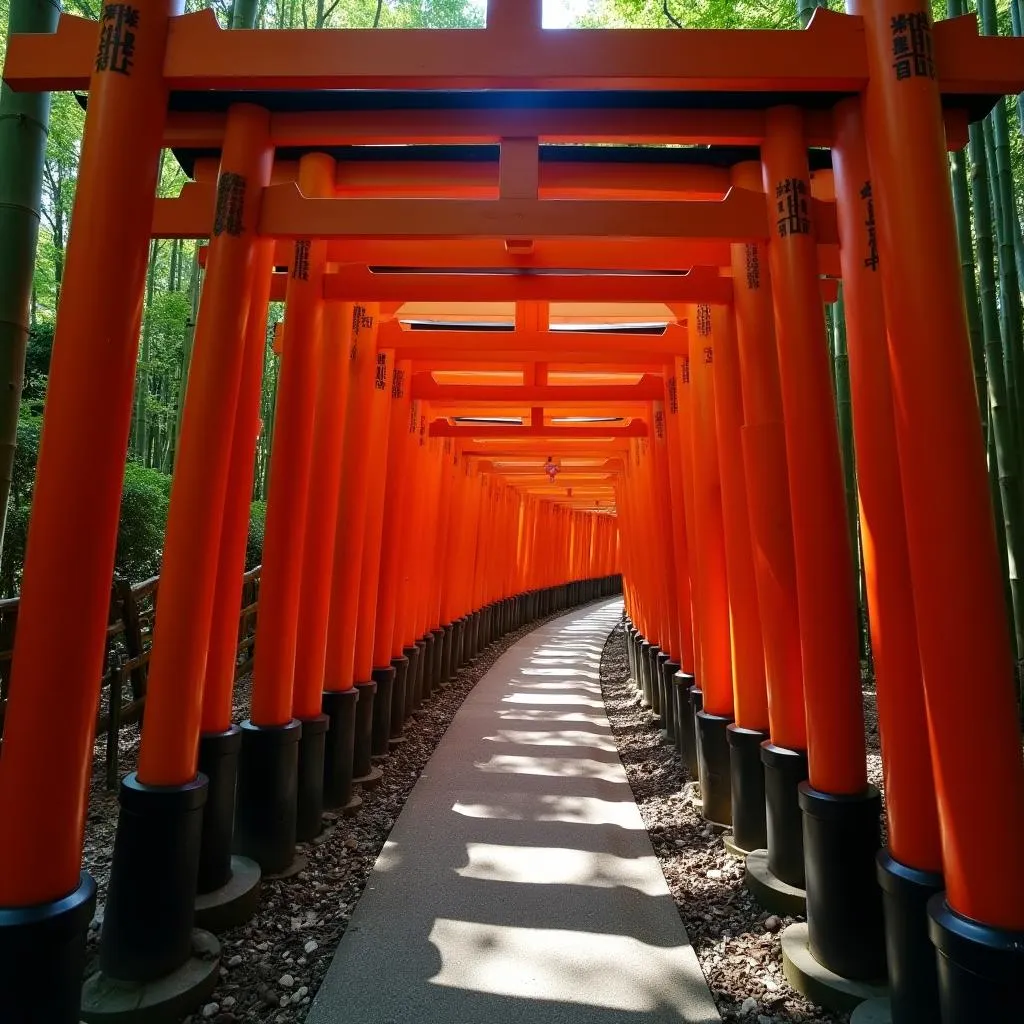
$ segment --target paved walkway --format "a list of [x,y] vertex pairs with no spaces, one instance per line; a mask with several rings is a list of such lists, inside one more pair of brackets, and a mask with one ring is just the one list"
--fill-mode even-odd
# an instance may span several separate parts
[[655,856],[617,754],[601,698],[598,667],[605,638],[622,613],[619,599],[573,611],[535,630],[507,651],[471,692],[413,790],[376,864],[306,1024],[663,1024],[702,1024],[720,1020]]

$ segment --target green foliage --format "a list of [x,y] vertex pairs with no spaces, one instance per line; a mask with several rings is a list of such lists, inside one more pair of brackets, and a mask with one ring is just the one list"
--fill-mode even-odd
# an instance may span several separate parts
[[22,399],[22,416],[28,415],[37,416],[42,414],[51,357],[54,332],[54,324],[49,321],[41,321],[30,328],[27,346]]
[[262,563],[266,512],[266,503],[262,501],[255,501],[251,503],[249,528],[247,541],[245,567],[247,571]]
[[41,417],[24,415],[19,419],[17,431],[17,443],[12,471],[12,484],[7,522],[3,542],[3,553],[0,562],[0,596],[8,597],[14,595],[20,587],[32,493],[42,425]]
[[159,573],[170,492],[170,476],[130,461],[126,467],[115,563],[115,574],[132,582],[137,582]]

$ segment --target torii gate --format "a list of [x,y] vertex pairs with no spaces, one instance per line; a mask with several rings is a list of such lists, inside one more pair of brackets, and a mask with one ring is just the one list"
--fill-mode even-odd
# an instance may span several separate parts
[[[838,975],[865,976],[880,966],[875,866],[878,794],[866,785],[848,544],[822,321],[819,275],[836,246],[848,298],[859,470],[876,566],[898,565],[893,581],[875,584],[899,639],[879,705],[886,736],[891,852],[883,867],[895,914],[915,905],[919,954],[925,896],[934,891],[928,927],[941,954],[937,997],[947,1020],[1009,1017],[1024,941],[1024,888],[1016,863],[1024,816],[1024,781],[1009,678],[1008,640],[968,348],[944,151],[997,96],[1024,90],[1024,42],[978,36],[973,17],[933,24],[922,0],[851,1],[849,16],[818,12],[807,31],[541,31],[540,0],[490,0],[488,27],[466,45],[466,32],[221,32],[210,12],[184,16],[176,0],[104,4],[99,24],[63,15],[54,36],[12,36],[4,76],[12,88],[89,90],[80,179],[60,305],[0,774],[0,809],[16,825],[0,851],[0,984],[21,1014],[63,1024],[77,1019],[82,950],[95,888],[80,869],[87,774],[127,437],[148,238],[180,209],[210,225],[210,189],[158,206],[153,197],[160,147],[207,147],[220,154],[207,280],[176,467],[139,775],[126,782],[102,947],[108,976],[146,984],[187,961],[205,778],[195,773],[222,537],[230,537],[235,433],[248,433],[250,309],[267,304],[277,239],[292,239],[281,401],[274,467],[264,583],[268,607],[293,611],[298,574],[289,567],[288,515],[306,509],[314,438],[302,408],[317,374],[309,340],[326,303],[407,300],[414,286],[326,268],[335,250],[358,252],[365,267],[388,251],[427,249],[439,239],[473,265],[504,245],[509,264],[528,254],[557,271],[598,261],[634,267],[649,242],[684,270],[688,250],[732,277],[656,277],[606,284],[614,295],[690,304],[686,351],[653,354],[671,368],[663,407],[642,418],[648,437],[602,435],[630,445],[617,480],[631,613],[647,639],[648,676],[691,654],[704,697],[697,728],[709,784],[733,717],[771,715],[766,771],[785,777],[804,814],[811,955]],[[759,146],[761,159],[731,175],[721,200],[552,198],[602,186],[543,168],[540,140],[699,143]],[[389,142],[501,144],[498,193],[488,198],[336,196],[337,176],[313,148]],[[764,710],[730,685],[727,579],[736,500],[713,505],[715,481],[747,488],[751,531],[793,570],[762,617],[785,618],[764,658],[791,667],[797,639],[801,671],[768,678]],[[470,561],[500,540],[502,588],[514,573],[513,503],[463,452],[482,431],[438,439],[423,483],[438,501],[471,495],[445,536]],[[299,742],[290,680],[257,685],[245,757]],[[481,574],[450,592],[436,588],[405,616],[415,630],[461,617],[505,591]],[[812,197],[807,145],[831,145],[835,170],[835,224]],[[475,291],[521,301],[586,294],[564,276],[554,285],[488,283]],[[678,588],[670,588],[636,538],[646,526],[671,546]],[[392,349],[378,349],[379,310],[369,305],[353,331],[390,379]],[[392,95],[383,109],[337,109],[314,97],[353,88]],[[573,539],[577,513],[529,506],[562,543]],[[275,148],[302,147],[296,181],[273,182]],[[531,426],[492,439],[555,445],[550,426],[530,412]],[[295,655],[293,639],[261,644],[266,674]],[[692,577],[698,591],[688,653],[682,596]],[[962,774],[962,736],[981,737],[970,758],[983,786]],[[473,295],[472,286],[423,281],[424,295]],[[725,429],[712,411],[721,381],[729,382]],[[521,98],[498,110],[479,97],[497,89]],[[153,878],[175,895],[154,918]],[[707,791],[706,814],[725,813],[720,792]],[[455,90],[478,97],[452,109],[441,98]],[[51,714],[53,680],[61,679],[61,716]],[[400,102],[402,92],[434,97],[435,105]],[[770,527],[791,507],[792,534]],[[427,580],[437,560],[423,556],[416,579]],[[937,813],[928,804],[934,766]]]

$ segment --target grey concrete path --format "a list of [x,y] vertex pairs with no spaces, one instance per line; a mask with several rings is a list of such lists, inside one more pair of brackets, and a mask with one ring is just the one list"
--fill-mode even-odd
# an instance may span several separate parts
[[538,628],[507,651],[471,692],[412,792],[378,860],[307,1019],[307,1024],[646,1024],[702,1024],[720,1019],[652,848],[620,762],[601,699],[598,665],[606,636],[621,615],[620,599],[582,608]]

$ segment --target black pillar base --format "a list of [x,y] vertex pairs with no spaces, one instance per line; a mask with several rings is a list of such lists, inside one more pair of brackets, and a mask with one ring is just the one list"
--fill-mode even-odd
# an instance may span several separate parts
[[228,882],[218,889],[197,896],[195,908],[195,924],[197,928],[216,934],[246,923],[255,915],[261,890],[262,874],[258,865],[250,859],[236,855],[231,858],[231,876]]
[[198,755],[198,771],[208,779],[207,799],[203,811],[203,820],[197,883],[197,893],[204,894],[218,890],[228,883],[232,875],[232,850],[237,772],[242,739],[241,728],[232,724],[225,732],[205,733],[200,736]]
[[626,634],[628,663],[629,667],[629,678],[634,687],[640,689],[640,678],[637,663],[637,649],[638,641],[637,632],[632,623],[627,621],[625,630]]
[[263,727],[246,720],[241,725],[243,736],[240,758],[235,823],[234,851],[257,862],[265,875],[281,873],[289,867],[295,855],[298,784],[298,750],[301,731],[301,724],[294,719],[285,725]]
[[322,711],[328,717],[330,724],[325,739],[324,778],[323,795],[325,808],[333,809],[346,806],[353,798],[353,765],[357,704],[360,698],[359,692],[355,687],[342,691],[325,691],[322,696]]
[[695,684],[694,676],[679,670],[672,678],[674,709],[674,715],[676,726],[676,745],[684,768],[694,781],[698,777],[694,728],[694,714],[690,701],[690,693]]
[[732,808],[730,778],[730,760],[727,730],[732,718],[716,715],[702,710],[696,714],[696,726],[699,774],[702,803],[702,816],[712,823],[725,826],[730,825],[732,820]]
[[463,665],[464,625],[464,621],[460,618],[453,621],[452,658],[452,676],[454,677],[459,671]]
[[426,645],[424,640],[420,639],[415,642],[418,653],[416,664],[414,695],[413,703],[414,711],[418,711],[423,704],[424,696],[424,681],[426,669]]
[[322,714],[313,718],[302,719],[298,758],[298,785],[296,815],[296,838],[298,842],[311,842],[321,831],[324,806],[323,783],[326,746],[326,734],[330,723],[327,715]]
[[963,1022],[1007,1022],[1020,1019],[1022,989],[1024,974],[1024,931],[1011,931],[982,924],[964,917],[950,908],[943,895],[937,895],[928,902],[929,935],[936,949],[940,1007],[942,1024],[959,1024]]
[[404,714],[406,719],[411,717],[416,707],[416,679],[419,669],[420,649],[414,645],[410,645],[403,648],[403,655],[408,661],[408,668],[406,674],[406,685],[404,701]]
[[455,628],[453,624],[449,623],[443,627],[444,636],[442,650],[442,666],[441,670],[442,680],[445,685],[451,682],[453,675],[453,656],[454,636]]
[[696,681],[689,691],[689,698],[690,710],[688,727],[692,728],[692,764],[688,765],[693,780],[700,782],[699,747],[699,741],[697,731],[697,715],[703,710],[703,693]]
[[389,666],[373,668],[371,675],[372,681],[376,683],[371,731],[371,755],[376,756],[386,756],[389,750],[388,741],[390,736],[392,696],[395,674],[395,667]]
[[67,895],[51,902],[16,908],[0,908],[0,1018],[21,1024],[78,1024],[81,989],[86,960],[86,936],[95,910],[96,884],[92,877],[83,870],[78,886]]
[[122,780],[119,793],[120,808],[100,943],[99,965],[103,975],[127,982],[148,982],[172,973],[190,959],[204,807],[208,783],[203,774],[181,786],[146,786],[132,772]]
[[638,666],[640,678],[640,688],[642,696],[642,701],[645,707],[652,708],[653,704],[651,666],[651,660],[650,655],[652,646],[649,640],[641,639],[638,646]]
[[401,655],[391,659],[391,665],[395,672],[392,690],[392,694],[389,737],[391,741],[400,739],[403,735],[404,728],[409,662],[408,657]]
[[662,732],[662,740],[668,740],[668,713],[665,707],[668,699],[668,693],[665,687],[665,667],[669,661],[669,654],[659,647],[656,654],[652,657],[650,666],[654,674],[651,680],[651,684],[654,701],[654,713],[658,718],[658,723]]
[[377,685],[373,680],[356,684],[354,688],[360,694],[356,708],[354,744],[353,749],[353,776],[356,781],[370,774],[371,764],[373,725],[373,714]]
[[674,710],[673,678],[676,672],[682,667],[667,654],[663,653],[659,660],[659,687],[662,723],[665,740],[674,746],[676,729]]
[[768,742],[761,745],[761,758],[764,768],[765,782],[768,867],[771,874],[788,885],[803,890],[805,886],[803,820],[799,802],[799,787],[808,777],[808,764],[806,752],[782,747]]
[[803,818],[809,948],[815,959],[829,970],[845,978],[865,981],[885,977],[886,967],[881,891],[876,876],[875,859],[880,847],[881,800],[878,790],[871,786],[856,796],[821,793],[805,781],[798,789]]
[[434,663],[434,653],[435,639],[432,632],[427,632],[421,641],[424,645],[423,701],[425,701],[432,697],[435,686]]
[[876,857],[877,877],[882,890],[891,1011],[894,1024],[931,1024],[940,1020],[936,953],[929,937],[928,903],[931,898],[942,892],[945,883],[941,874],[919,870],[895,860],[884,848]]
[[730,750],[730,762],[732,805],[733,844],[746,853],[766,847],[767,839],[764,772],[761,760],[761,744],[769,739],[765,732],[743,728],[731,723],[726,731]]
[[469,651],[468,660],[472,662],[478,658],[480,651],[480,615],[479,610],[475,610],[469,617],[467,628],[469,639]]
[[434,690],[441,689],[447,681],[444,675],[444,650],[445,632],[442,627],[431,631],[434,641],[433,646],[432,677]]

